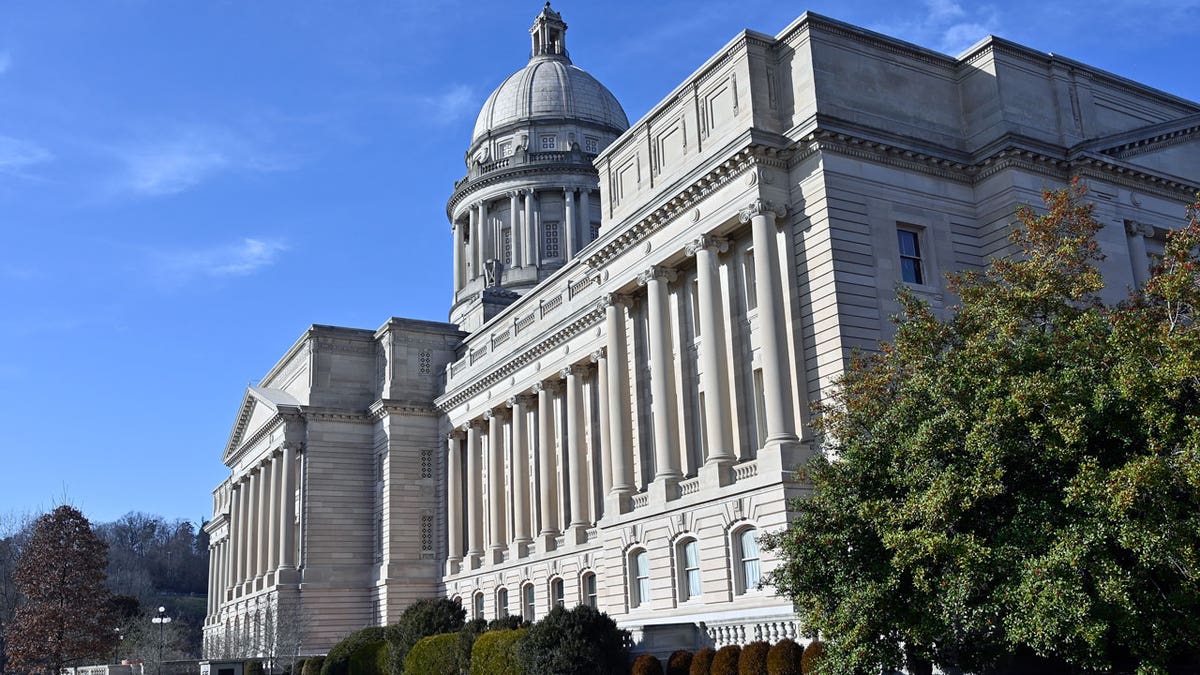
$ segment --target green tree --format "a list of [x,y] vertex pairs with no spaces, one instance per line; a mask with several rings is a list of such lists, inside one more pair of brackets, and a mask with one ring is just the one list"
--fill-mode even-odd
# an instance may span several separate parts
[[1146,286],[1117,308],[1100,304],[1098,225],[1078,183],[1045,194],[1046,214],[1023,208],[1012,236],[1018,255],[949,278],[962,303],[943,319],[913,294],[902,291],[895,340],[872,355],[856,355],[834,392],[818,410],[817,426],[825,451],[805,468],[812,494],[793,503],[795,518],[787,530],[765,538],[783,559],[770,581],[797,604],[802,621],[829,641],[821,672],[846,673],[932,662],[976,670],[1055,664],[1060,671],[1120,668],[1150,673],[1181,669],[1200,638],[1200,355],[1200,267],[1194,254],[1200,238],[1196,206],[1189,210],[1190,224],[1168,236],[1165,255]]
[[557,605],[544,617],[529,628],[517,651],[522,671],[528,675],[605,675],[626,670],[628,632],[619,628],[608,615],[586,605],[580,605],[569,611]]
[[114,639],[110,595],[104,585],[107,547],[96,535],[87,519],[75,508],[63,505],[35,520],[29,541],[21,553],[14,579],[24,601],[6,628],[6,639],[10,665],[30,671],[58,673],[66,663],[107,653]]

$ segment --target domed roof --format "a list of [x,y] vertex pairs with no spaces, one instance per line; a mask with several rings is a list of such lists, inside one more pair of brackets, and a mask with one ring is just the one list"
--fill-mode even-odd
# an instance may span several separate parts
[[629,124],[626,114],[613,94],[588,73],[572,64],[565,48],[565,34],[567,26],[548,3],[530,30],[533,46],[531,60],[525,67],[508,77],[487,99],[477,119],[472,136],[472,147],[490,132],[511,124],[541,119],[563,119],[594,124],[610,128],[618,133],[627,129]]

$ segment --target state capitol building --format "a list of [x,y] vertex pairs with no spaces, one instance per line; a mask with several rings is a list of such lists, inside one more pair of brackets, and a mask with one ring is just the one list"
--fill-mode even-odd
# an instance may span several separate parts
[[593,604],[633,633],[635,651],[657,652],[799,636],[791,603],[760,583],[776,561],[757,544],[759,534],[786,526],[788,500],[806,492],[794,472],[815,450],[809,405],[825,396],[855,348],[871,349],[889,333],[897,286],[905,285],[938,309],[952,305],[943,274],[1004,255],[1017,206],[1040,203],[1040,191],[1082,175],[1096,204],[1109,300],[1146,278],[1150,260],[1200,184],[1200,105],[1068,59],[989,36],[956,58],[808,13],[774,35],[743,30],[632,126],[610,90],[572,62],[565,21],[547,2],[530,27],[530,58],[485,100],[469,141],[464,177],[447,188],[453,287],[448,324],[391,317],[375,330],[313,325],[244,396],[222,457],[230,476],[214,489],[205,656],[263,653],[286,607],[303,609],[303,654],[321,654],[354,629],[391,623],[416,599],[443,596],[459,599],[471,619],[519,615],[535,621],[556,605]]

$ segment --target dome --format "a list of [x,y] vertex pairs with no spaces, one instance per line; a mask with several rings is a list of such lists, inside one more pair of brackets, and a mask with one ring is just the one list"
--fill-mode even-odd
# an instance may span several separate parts
[[528,65],[507,78],[487,99],[477,119],[472,136],[472,146],[491,131],[503,128],[509,125],[540,119],[565,119],[599,125],[619,133],[629,128],[627,116],[613,94],[592,76],[563,57],[540,56],[533,59]]

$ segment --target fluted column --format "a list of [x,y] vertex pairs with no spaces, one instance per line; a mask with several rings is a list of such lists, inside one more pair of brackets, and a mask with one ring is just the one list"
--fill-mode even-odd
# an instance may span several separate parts
[[489,537],[488,545],[491,562],[502,562],[503,552],[507,545],[505,534],[505,480],[503,426],[503,413],[499,410],[491,410],[484,413],[484,418],[488,420],[489,427],[488,444],[488,505]]
[[568,259],[574,256],[577,251],[576,245],[575,188],[564,188],[564,203],[565,207],[564,216],[564,222],[566,253],[563,257]]
[[586,367],[577,364],[564,369],[559,373],[566,379],[566,451],[569,487],[570,521],[567,530],[568,542],[581,543],[586,542],[586,531],[590,524],[588,516],[587,502],[585,446],[583,417],[583,397],[582,386],[586,371]]
[[283,447],[282,462],[283,479],[280,497],[280,507],[281,513],[280,524],[281,530],[279,559],[280,563],[280,577],[296,568],[296,550],[295,531],[296,511],[296,479],[297,465],[296,447],[290,443],[285,443]]
[[448,436],[447,461],[447,508],[448,574],[456,574],[461,567],[463,555],[462,472],[461,442],[465,435],[461,430],[453,430]]
[[527,265],[537,265],[539,261],[538,253],[539,247],[539,240],[537,228],[534,217],[534,209],[535,191],[531,189],[522,190],[524,197],[524,219],[523,224],[524,232],[523,236],[527,249],[523,259]]
[[756,199],[750,206],[739,214],[741,222],[751,224],[753,244],[755,252],[754,261],[759,310],[757,314],[760,327],[760,341],[763,388],[767,426],[766,446],[798,442],[791,411],[787,375],[790,371],[785,344],[784,327],[781,320],[784,316],[783,308],[788,299],[782,293],[776,236],[775,220],[786,215],[786,208]]
[[453,246],[453,289],[455,293],[461,290],[464,285],[463,252],[464,246],[463,225],[458,222],[452,222]]
[[270,495],[267,502],[268,506],[268,535],[266,539],[267,548],[266,555],[266,570],[277,584],[277,577],[274,573],[279,564],[279,542],[282,530],[282,511],[281,507],[282,479],[282,460],[279,455],[273,454],[268,465],[269,481],[271,485]]
[[510,266],[514,268],[523,266],[522,244],[523,240],[522,227],[521,229],[520,205],[519,201],[520,195],[519,191],[514,190],[509,192],[510,202],[510,232],[512,256]]
[[483,555],[482,506],[482,496],[481,437],[483,421],[478,419],[470,422],[467,428],[467,471],[468,483],[467,501],[468,545],[468,568],[473,569],[478,567]]
[[612,482],[609,499],[614,513],[626,513],[631,506],[630,495],[635,491],[632,474],[632,440],[631,421],[633,413],[629,395],[628,356],[626,336],[625,307],[632,301],[627,296],[611,295],[602,300],[606,305],[608,392],[608,414],[606,418],[610,426],[609,443],[606,447],[612,472]]
[[[594,393],[597,403],[597,417],[596,424],[599,428],[600,442],[600,450],[601,497],[599,507],[601,511],[594,520],[599,520],[604,514],[603,498],[610,492],[612,484],[612,473],[610,449],[611,445],[611,431],[609,423],[610,411],[608,384],[607,347],[602,347],[591,354],[591,361],[596,364],[596,385]],[[592,504],[597,502],[593,497]]]
[[481,228],[479,224],[477,205],[472,204],[467,207],[469,222],[469,245],[466,251],[470,268],[469,280],[482,276],[481,239]]
[[480,275],[483,276],[487,259],[494,258],[494,246],[493,235],[488,216],[488,209],[486,201],[480,201],[478,205],[479,211],[480,231],[482,235],[480,238]]
[[541,522],[539,537],[542,552],[554,549],[555,536],[559,535],[557,481],[558,472],[555,455],[555,419],[553,407],[554,394],[558,387],[554,382],[539,382],[533,387],[538,397],[538,433],[539,483]]
[[679,454],[676,442],[678,427],[676,423],[676,408],[674,392],[674,358],[671,343],[670,319],[668,297],[668,283],[676,278],[675,270],[655,265],[639,276],[639,284],[647,287],[652,408],[656,471],[654,483],[661,486],[657,489],[663,500],[671,498],[674,484],[682,477]]
[[[711,467],[732,464],[734,460],[732,428],[730,422],[729,380],[725,352],[726,343],[717,255],[729,249],[725,238],[704,235],[686,247],[687,254],[696,256],[699,324],[701,339],[699,361],[701,372],[701,386],[704,396],[707,456],[705,464]],[[720,485],[729,483],[727,472],[713,469],[708,472],[713,474]]]
[[530,523],[529,467],[528,456],[528,414],[531,397],[525,394],[521,394],[508,399],[511,410],[512,454],[512,481],[514,515],[513,513],[512,552],[515,557],[522,557],[527,554],[529,545],[532,541]]

